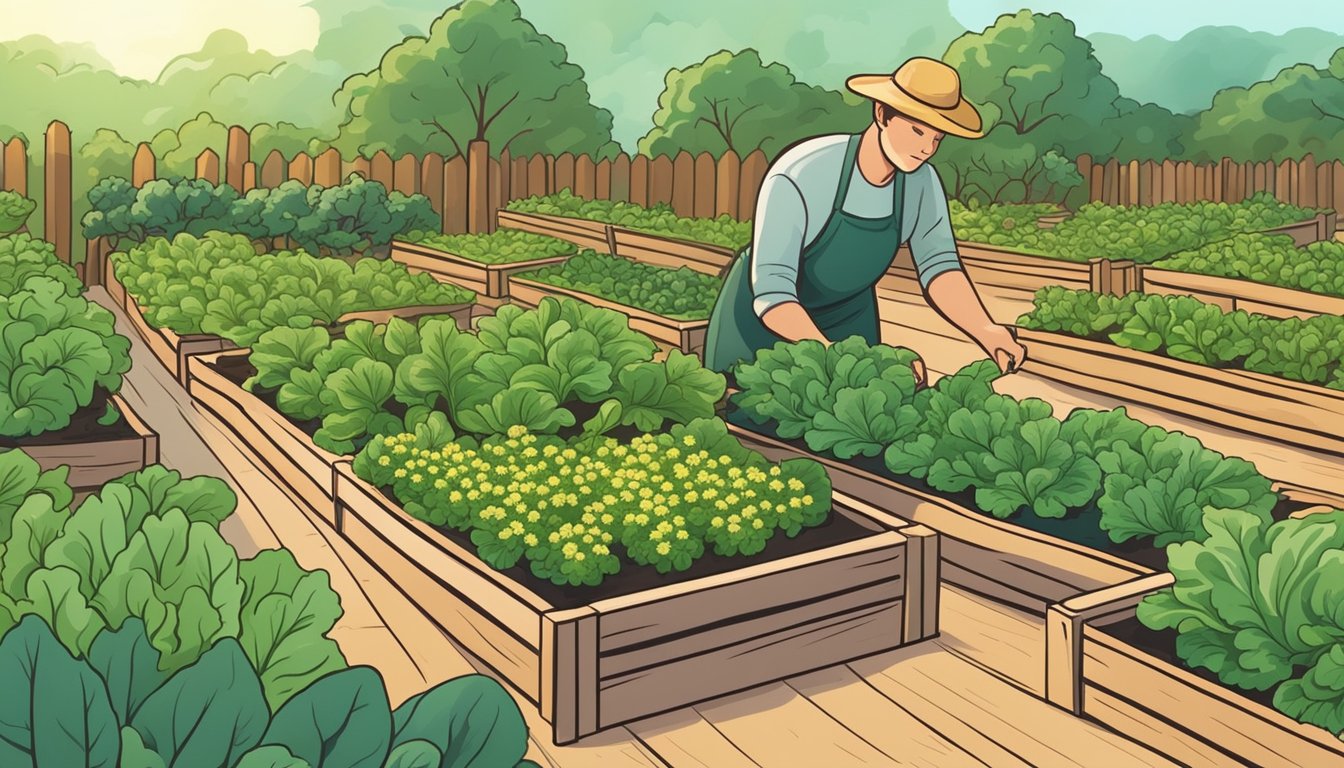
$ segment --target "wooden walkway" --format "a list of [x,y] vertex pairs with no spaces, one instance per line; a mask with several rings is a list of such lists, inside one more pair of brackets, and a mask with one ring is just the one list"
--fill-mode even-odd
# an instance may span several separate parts
[[[532,732],[528,757],[550,768],[601,766],[825,767],[907,765],[947,768],[958,766],[1164,766],[1172,763],[1144,747],[1051,706],[1039,698],[1043,684],[1043,633],[1041,619],[944,587],[942,598],[942,634],[938,639],[650,718],[562,747],[550,742],[550,729],[530,703],[517,697]],[[431,685],[459,674],[489,671],[462,650],[334,533],[313,521],[247,459],[245,453],[195,409],[184,391],[150,354],[121,315],[118,329],[132,339],[134,366],[123,393],[159,434],[163,463],[190,475],[207,473],[228,479],[240,494],[238,512],[222,529],[243,555],[284,544],[305,568],[327,570],[346,613],[332,633],[351,664],[372,664],[382,672],[394,704]],[[100,288],[90,296],[112,306]]]

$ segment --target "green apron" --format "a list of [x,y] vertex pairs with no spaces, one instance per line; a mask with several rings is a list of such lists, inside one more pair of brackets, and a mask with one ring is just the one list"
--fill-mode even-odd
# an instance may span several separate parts
[[[843,212],[842,207],[855,166],[861,133],[850,138],[831,213],[817,239],[802,250],[798,272],[797,291],[799,302],[828,340],[836,342],[857,334],[873,345],[880,341],[876,286],[892,263],[901,241],[901,224],[905,174],[896,169],[893,181],[893,210],[890,217],[868,219]],[[753,309],[754,295],[751,286],[751,249],[749,244],[732,260],[709,321],[705,349],[705,366],[724,373],[740,361],[752,362],[759,350],[770,348],[783,339],[766,328]]]

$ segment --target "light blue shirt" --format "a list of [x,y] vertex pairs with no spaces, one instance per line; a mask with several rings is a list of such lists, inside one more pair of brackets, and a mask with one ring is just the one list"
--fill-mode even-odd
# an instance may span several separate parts
[[[839,184],[849,134],[816,136],[797,144],[777,158],[768,171],[760,190],[755,211],[750,282],[754,298],[753,309],[758,317],[779,304],[798,301],[797,284],[801,252],[819,236],[829,216]],[[949,218],[948,206],[942,184],[933,166],[926,163],[906,177],[901,227],[901,243],[909,243],[919,281],[925,288],[937,275],[962,268]],[[864,218],[890,217],[893,205],[893,180],[882,186],[871,185],[855,165],[842,210]]]

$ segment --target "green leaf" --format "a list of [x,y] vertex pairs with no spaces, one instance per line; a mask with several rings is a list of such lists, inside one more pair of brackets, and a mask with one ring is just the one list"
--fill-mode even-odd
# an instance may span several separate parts
[[392,718],[383,682],[377,671],[369,667],[352,667],[326,675],[292,698],[277,711],[260,744],[284,746],[295,756],[313,765],[346,768],[382,768],[390,747]]
[[656,431],[666,421],[685,423],[698,418],[711,417],[726,388],[726,379],[721,375],[702,367],[696,358],[673,349],[663,363],[638,363],[621,370],[618,375],[619,383],[613,394],[623,404],[623,421],[645,431]]
[[391,751],[384,765],[385,768],[439,768],[443,760],[443,755],[433,744],[425,740],[416,739],[402,743]]
[[120,723],[130,723],[145,700],[169,678],[169,674],[159,668],[160,653],[150,644],[143,622],[139,619],[129,619],[117,630],[104,630],[95,638],[88,655],[88,662],[106,683],[112,706]]
[[328,348],[331,334],[324,328],[295,328],[279,327],[263,333],[253,347],[248,361],[256,368],[257,373],[246,382],[245,388],[251,391],[256,387],[268,390],[277,389],[291,380],[292,371],[311,369],[319,353]]
[[12,533],[8,543],[0,547],[0,591],[7,592],[11,598],[20,599],[27,597],[27,582],[32,573],[48,563],[46,554],[52,544],[60,535],[70,516],[67,510],[54,508],[51,498],[44,494],[36,493],[29,496],[14,516],[12,524]]
[[156,464],[113,481],[130,489],[135,505],[146,505],[145,516],[161,516],[170,509],[180,509],[190,522],[206,522],[216,527],[236,509],[237,497],[225,480],[208,476],[201,476],[185,479],[178,472]]
[[90,607],[80,589],[80,575],[67,567],[37,569],[29,578],[26,585],[26,599],[17,601],[11,610],[15,618],[31,614],[41,617],[65,646],[73,653],[84,655],[97,635],[106,625],[102,616]]
[[143,736],[145,745],[156,752],[166,764],[207,768],[232,766],[245,753],[258,743],[267,727],[269,715],[259,680],[237,642],[230,637],[218,642],[191,665],[181,670],[145,700],[130,724]]
[[301,569],[287,550],[266,550],[239,564],[239,575],[244,588],[239,624],[241,628],[238,639],[260,677],[270,708],[274,711],[294,694],[322,676],[346,666],[336,642],[326,637],[342,614],[339,596],[332,590],[326,572],[307,572]]
[[49,766],[85,766],[89,768],[116,768],[120,752],[120,733],[104,684],[88,665],[75,659],[53,635],[49,626],[40,617],[28,616],[0,640],[0,687],[5,693],[0,699],[0,764],[10,768],[45,768]]
[[1274,704],[1279,710],[1299,721],[1319,726],[1338,736],[1344,729],[1344,645],[1333,645],[1301,679],[1288,680],[1275,691]]
[[425,740],[433,744],[443,755],[442,768],[487,768],[495,766],[514,766],[523,758],[527,748],[527,728],[517,704],[496,680],[480,675],[469,675],[447,681],[406,701],[392,714],[394,747],[416,740]]
[[120,413],[113,404],[110,402],[106,404],[104,414],[97,419],[97,423],[102,426],[111,426],[117,423],[121,417]]
[[166,768],[164,761],[157,753],[145,746],[139,733],[129,726],[121,728],[121,746],[120,759],[117,765],[121,768]]
[[594,416],[584,422],[582,426],[582,435],[586,438],[591,440],[621,425],[623,416],[621,402],[613,399],[603,403]]
[[247,753],[234,768],[312,768],[311,764],[292,755],[288,750],[281,746],[262,746]]
[[533,434],[547,434],[556,432],[560,428],[574,425],[576,419],[569,410],[561,408],[551,395],[528,387],[509,388],[496,394],[490,402],[457,414],[457,420],[468,431],[484,435],[505,434],[509,427],[517,425],[525,426]]
[[68,467],[62,467],[58,470],[43,472],[37,462],[20,449],[0,451],[0,544],[9,541],[13,516],[33,492],[45,493],[52,498],[54,509],[63,509],[70,504],[73,493],[65,481],[68,474]]

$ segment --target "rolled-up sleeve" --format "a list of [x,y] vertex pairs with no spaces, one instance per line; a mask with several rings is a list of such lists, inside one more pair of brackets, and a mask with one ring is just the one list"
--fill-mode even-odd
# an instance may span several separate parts
[[783,175],[768,175],[762,184],[756,207],[752,250],[750,282],[753,298],[753,310],[758,318],[774,307],[785,303],[798,301],[797,285],[798,273],[807,225],[807,212],[802,193],[793,180]]
[[907,190],[907,203],[904,207],[904,215],[913,217],[909,246],[918,278],[922,287],[926,288],[933,279],[943,273],[963,268],[956,246],[954,234],[951,226],[947,200],[941,181],[932,165],[927,165],[928,173],[911,176],[912,188]]

